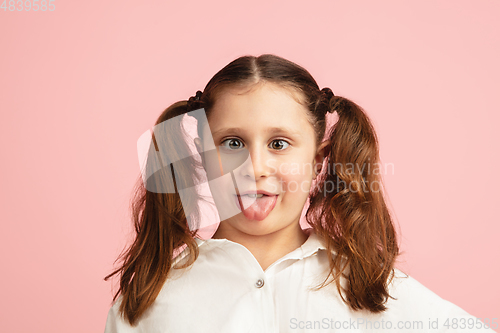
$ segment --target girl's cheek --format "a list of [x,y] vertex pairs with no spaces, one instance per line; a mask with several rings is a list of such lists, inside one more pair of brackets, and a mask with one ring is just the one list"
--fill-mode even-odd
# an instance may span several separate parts
[[279,181],[281,188],[281,192],[294,193],[302,195],[303,194],[309,194],[312,181],[312,175],[306,170],[294,170],[296,171],[288,174],[283,173],[279,175]]
[[[284,176],[280,178],[280,180],[281,192],[292,193],[292,194],[296,193],[301,192],[301,186],[304,182],[303,176],[302,178],[301,175],[284,175]],[[302,188],[304,188],[304,185],[302,185]]]

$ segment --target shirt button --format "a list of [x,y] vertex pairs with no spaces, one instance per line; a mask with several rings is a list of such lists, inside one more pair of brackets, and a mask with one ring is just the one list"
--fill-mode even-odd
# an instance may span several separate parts
[[264,280],[263,279],[259,279],[255,284],[256,287],[258,288],[262,288],[264,284]]

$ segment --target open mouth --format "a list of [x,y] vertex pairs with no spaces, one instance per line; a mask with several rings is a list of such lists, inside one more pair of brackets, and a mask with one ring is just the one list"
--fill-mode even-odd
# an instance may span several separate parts
[[243,213],[247,219],[254,220],[262,220],[268,216],[273,209],[276,204],[278,195],[269,195],[261,193],[257,194],[253,194],[249,194],[239,195],[235,195],[235,200],[238,207]]
[[260,198],[264,196],[268,196],[269,195],[261,194],[247,194],[243,195],[236,195],[239,197],[245,196],[251,198]]

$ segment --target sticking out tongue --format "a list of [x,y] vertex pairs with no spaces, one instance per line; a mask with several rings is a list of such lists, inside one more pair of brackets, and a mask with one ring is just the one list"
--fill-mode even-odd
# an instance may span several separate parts
[[277,195],[270,196],[264,195],[260,198],[251,198],[245,194],[241,196],[237,196],[236,199],[240,208],[247,219],[254,220],[261,220],[265,219],[275,206],[277,199]]

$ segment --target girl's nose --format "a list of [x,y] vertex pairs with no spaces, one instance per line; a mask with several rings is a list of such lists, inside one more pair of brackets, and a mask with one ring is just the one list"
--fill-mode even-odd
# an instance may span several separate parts
[[270,176],[270,172],[271,168],[268,164],[270,157],[266,148],[254,147],[249,150],[249,157],[242,167],[242,173],[244,177],[249,177],[254,180],[258,180],[262,177],[266,177]]

